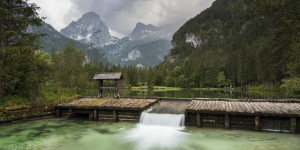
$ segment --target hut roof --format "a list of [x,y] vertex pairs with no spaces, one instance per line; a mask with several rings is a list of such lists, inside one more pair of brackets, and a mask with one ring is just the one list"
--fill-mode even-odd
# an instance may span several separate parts
[[104,73],[100,73],[96,74],[95,75],[93,79],[98,80],[114,80],[123,79],[122,74],[121,72],[108,72]]

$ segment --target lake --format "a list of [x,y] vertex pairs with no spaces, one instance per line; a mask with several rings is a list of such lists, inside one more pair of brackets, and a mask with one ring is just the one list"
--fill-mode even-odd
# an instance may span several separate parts
[[[243,92],[231,90],[196,90],[192,89],[174,90],[141,90],[125,89],[121,89],[120,92],[120,96],[140,96],[144,97],[144,96],[165,97],[186,98],[191,98],[195,97],[200,98],[243,98],[264,99],[269,99],[267,98],[276,99],[289,99],[289,97],[283,93],[276,91],[251,91]],[[82,94],[84,96],[97,96],[97,90],[96,88],[94,89],[89,89],[85,90]],[[108,91],[109,90],[103,90],[104,96],[113,96],[114,94],[112,90]]]
[[180,129],[167,127],[149,126],[142,126],[136,123],[120,122],[101,122],[87,121],[83,119],[75,119],[69,120],[53,118],[54,119],[48,119],[24,122],[20,123],[0,126],[0,149],[5,150],[9,149],[36,150],[44,149],[49,150],[110,150],[158,149],[187,150],[247,150],[293,150],[300,149],[300,134],[295,134],[262,132],[258,132],[239,130],[229,130],[213,128],[208,128],[186,127]]

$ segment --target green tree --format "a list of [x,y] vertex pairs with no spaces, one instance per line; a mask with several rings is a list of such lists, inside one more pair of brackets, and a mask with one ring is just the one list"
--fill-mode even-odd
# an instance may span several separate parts
[[53,74],[54,80],[56,80],[62,87],[67,88],[75,88],[75,87],[79,88],[83,88],[85,87],[89,77],[87,72],[85,71],[84,66],[85,58],[85,54],[81,51],[76,48],[72,43],[67,44],[64,49],[60,51],[51,53],[53,64],[53,70],[56,70]]
[[0,96],[15,95],[22,96],[27,98],[34,99],[39,95],[38,91],[40,84],[44,82],[48,74],[50,62],[46,59],[47,55],[39,51],[38,50],[39,46],[38,42],[39,34],[28,32],[32,26],[41,26],[41,18],[39,18],[37,12],[38,7],[34,4],[28,5],[27,1],[21,0],[1,0],[0,5]]
[[149,89],[152,89],[154,86],[154,79],[153,75],[154,77],[154,72],[152,68],[151,67],[148,69],[148,73],[147,78],[148,76],[147,80],[147,84]]

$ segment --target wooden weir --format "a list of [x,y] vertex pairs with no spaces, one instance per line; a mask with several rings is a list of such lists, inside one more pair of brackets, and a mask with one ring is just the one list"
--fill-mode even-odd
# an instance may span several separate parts
[[70,103],[63,104],[56,107],[57,111],[57,117],[66,116],[64,117],[70,118],[77,115],[84,115],[88,116],[89,120],[92,121],[96,121],[100,120],[107,121],[138,121],[141,113],[143,111],[151,106],[159,100],[155,99],[130,99],[126,98],[114,99],[110,98],[106,99],[90,98],[82,98],[77,100]]
[[273,131],[288,132],[295,133],[300,131],[298,123],[300,119],[300,101],[293,101],[271,100],[248,100],[226,99],[193,99],[186,110],[186,124],[191,125],[197,125],[198,127],[207,126],[230,128],[238,128],[249,129],[257,131]]
[[[138,121],[143,110],[148,108],[159,102],[152,110],[154,112],[161,112],[165,113],[172,112],[171,107],[172,100],[175,106],[185,111],[179,113],[185,113],[185,125],[194,125],[200,127],[219,127],[229,129],[244,129],[258,131],[274,131],[296,133],[296,132],[300,133],[300,101],[288,100],[257,100],[235,99],[193,98],[182,98],[178,99],[174,98],[154,97],[122,97],[119,99],[113,99],[102,101],[102,99],[94,98],[82,98],[73,102],[57,106],[57,116],[64,116],[71,117],[77,114],[84,114],[88,115],[90,120],[122,121]],[[178,113],[177,111],[173,111],[173,113]],[[178,105],[180,104],[185,105],[185,106]]]

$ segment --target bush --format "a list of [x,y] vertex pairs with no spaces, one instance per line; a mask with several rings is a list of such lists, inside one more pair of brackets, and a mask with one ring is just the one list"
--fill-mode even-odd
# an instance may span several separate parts
[[286,91],[288,95],[292,96],[293,97],[300,97],[300,78],[289,78],[287,79],[283,79],[282,81],[283,83],[280,87],[281,89]]
[[27,98],[20,97],[15,95],[16,96],[9,96],[1,97],[0,100],[0,106],[3,107],[13,106],[20,105],[30,105],[31,103],[29,99]]

